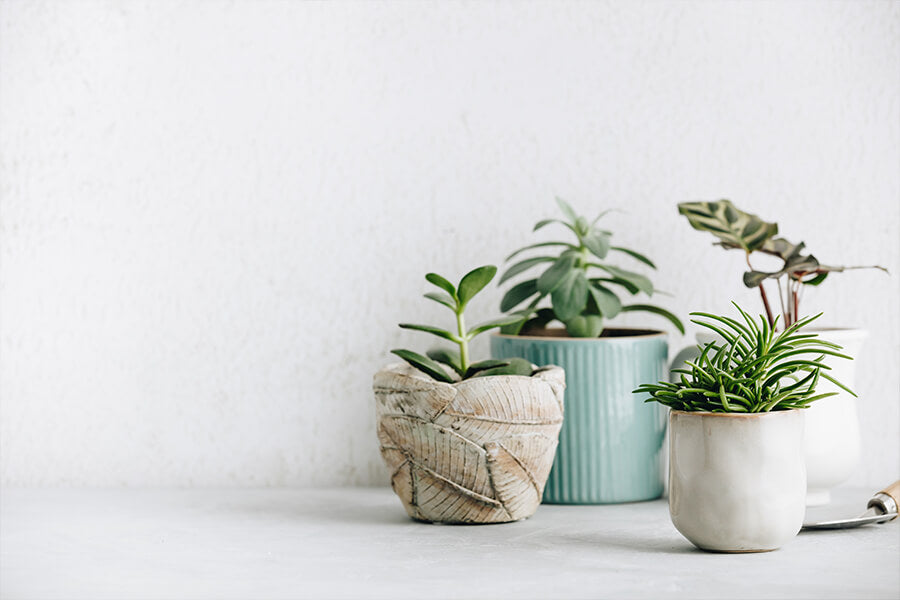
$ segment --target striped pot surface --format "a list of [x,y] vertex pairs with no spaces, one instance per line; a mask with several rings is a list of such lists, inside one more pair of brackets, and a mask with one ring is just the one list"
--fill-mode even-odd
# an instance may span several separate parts
[[605,338],[579,338],[493,335],[491,339],[491,353],[494,358],[522,357],[539,366],[556,365],[564,368],[566,375],[565,414],[556,455],[543,495],[543,503],[574,504],[601,504],[647,500],[661,497],[663,490],[663,447],[666,425],[665,408],[655,403],[644,403],[648,395],[631,393],[639,384],[661,380],[665,377],[668,348],[666,333],[641,330],[617,330],[631,334]]

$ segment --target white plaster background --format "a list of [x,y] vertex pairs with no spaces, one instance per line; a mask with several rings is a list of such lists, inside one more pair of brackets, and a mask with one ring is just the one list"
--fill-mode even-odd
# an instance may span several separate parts
[[[715,248],[675,213],[678,200],[727,198],[779,223],[786,237],[804,240],[824,263],[883,263],[894,276],[867,271],[838,275],[804,299],[807,311],[825,310],[830,323],[866,327],[873,333],[858,364],[865,460],[851,483],[876,486],[897,478],[900,341],[900,4],[895,2],[329,3],[248,2],[12,2],[0,3],[0,465],[6,485],[304,485],[387,484],[374,439],[371,376],[394,346],[425,347],[425,335],[397,330],[399,320],[437,321],[447,316],[420,296],[428,269],[457,277],[475,265],[501,261],[510,250],[536,239],[530,225],[553,212],[556,193],[588,212],[620,206],[607,220],[620,243],[645,251],[660,264],[655,283],[675,296],[662,302],[684,315],[690,309],[726,310],[732,297],[756,309],[758,298],[740,285],[741,257]],[[501,293],[493,287],[472,308],[471,320],[494,316]],[[631,316],[621,324],[663,323]]]

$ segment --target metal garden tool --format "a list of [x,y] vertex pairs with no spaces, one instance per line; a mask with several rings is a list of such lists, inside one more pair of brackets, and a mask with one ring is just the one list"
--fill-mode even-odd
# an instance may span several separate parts
[[872,523],[885,523],[898,517],[898,505],[900,505],[900,480],[896,482],[876,494],[869,500],[866,511],[861,515],[855,518],[825,521],[813,523],[804,523],[802,528],[806,530],[825,529],[841,529],[852,528]]

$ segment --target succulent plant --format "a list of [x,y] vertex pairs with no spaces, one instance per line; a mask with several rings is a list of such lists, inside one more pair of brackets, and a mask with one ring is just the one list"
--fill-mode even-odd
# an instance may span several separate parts
[[803,329],[820,317],[822,313],[797,321],[777,335],[775,326],[760,314],[758,323],[735,303],[742,320],[700,312],[691,312],[692,316],[702,317],[707,320],[691,319],[697,324],[719,335],[725,342],[715,341],[699,346],[700,356],[694,361],[688,361],[685,368],[673,369],[680,381],[641,385],[633,392],[650,394],[649,402],[655,401],[678,410],[686,411],[754,413],[805,408],[815,401],[838,394],[836,392],[816,393],[817,384],[822,377],[855,396],[853,392],[826,373],[831,368],[823,363],[825,356],[853,360],[850,356],[839,353],[840,346],[821,339],[814,333],[804,333]]
[[[830,273],[854,269],[874,268],[887,272],[882,266],[860,266],[848,267],[822,265],[812,254],[803,254],[805,243],[795,244],[781,237],[775,237],[778,233],[778,224],[766,222],[756,215],[740,211],[728,199],[714,202],[687,202],[678,204],[679,213],[685,216],[693,228],[711,233],[720,240],[715,243],[727,249],[739,249],[744,251],[749,270],[742,275],[745,286],[749,288],[758,287],[770,327],[774,325],[774,317],[763,282],[768,279],[775,279],[778,285],[780,304],[785,326],[790,326],[800,318],[799,307],[801,292],[804,285],[816,286],[822,283]],[[754,269],[749,259],[754,251],[780,258],[783,263],[781,268],[771,273]]]
[[426,355],[403,349],[390,350],[415,368],[436,380],[448,383],[454,382],[454,378],[448,374],[443,365],[450,367],[460,379],[498,375],[532,375],[533,367],[528,361],[518,358],[499,360],[486,360],[474,363],[470,362],[468,342],[481,333],[515,322],[519,319],[508,316],[478,324],[467,330],[464,314],[465,309],[474,296],[490,283],[498,271],[494,265],[487,265],[475,269],[463,276],[457,287],[436,273],[428,273],[425,277],[428,282],[438,287],[442,291],[425,293],[425,297],[450,309],[455,314],[456,332],[427,325],[400,323],[401,328],[422,331],[450,341],[456,344],[458,349],[436,348],[429,350]]
[[[650,312],[668,319],[681,333],[685,332],[681,321],[669,311],[650,304],[623,304],[619,296],[623,291],[633,295],[641,293],[652,296],[655,290],[649,278],[642,274],[622,268],[607,261],[610,252],[621,254],[654,269],[654,263],[644,255],[627,248],[612,245],[612,232],[598,227],[597,223],[608,211],[603,212],[592,221],[577,214],[565,200],[557,198],[557,203],[565,218],[540,220],[532,230],[537,231],[550,224],[562,225],[574,235],[575,241],[550,241],[531,244],[512,253],[506,260],[510,261],[525,252],[538,249],[560,250],[559,255],[542,254],[523,259],[509,266],[500,280],[501,284],[533,268],[547,266],[539,276],[521,281],[508,290],[501,301],[501,311],[520,317],[515,323],[503,326],[503,333],[518,334],[542,327],[554,319],[562,322],[571,337],[597,337],[602,334],[605,320],[624,312],[637,311]],[[539,306],[545,298],[549,298],[550,307]],[[524,309],[512,310],[528,301]]]

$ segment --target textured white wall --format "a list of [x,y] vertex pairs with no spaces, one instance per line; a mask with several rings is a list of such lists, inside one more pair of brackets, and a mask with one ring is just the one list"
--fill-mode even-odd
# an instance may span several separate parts
[[[424,335],[397,330],[399,320],[436,321],[447,316],[420,296],[428,269],[455,276],[534,240],[532,222],[553,214],[556,193],[588,212],[621,206],[607,221],[621,243],[645,251],[660,264],[655,283],[676,296],[663,301],[683,314],[692,309],[726,310],[732,297],[756,309],[757,298],[740,285],[741,256],[720,251],[676,214],[676,201],[725,197],[779,223],[786,237],[804,240],[824,263],[883,263],[895,273],[847,272],[806,295],[806,310],[826,312],[829,323],[867,327],[873,333],[858,364],[866,460],[852,482],[878,486],[898,476],[898,365],[900,361],[900,4],[893,2],[788,3],[519,3],[19,2],[0,4],[0,464],[4,484],[246,485],[386,483],[374,437],[371,375],[397,345],[425,347]],[[494,316],[501,293],[494,287],[472,308],[472,320]],[[631,315],[623,324],[662,323]]]

